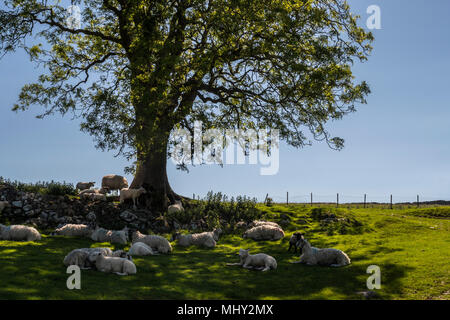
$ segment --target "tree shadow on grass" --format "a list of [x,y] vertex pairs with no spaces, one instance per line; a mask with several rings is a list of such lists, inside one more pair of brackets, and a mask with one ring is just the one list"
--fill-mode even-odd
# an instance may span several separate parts
[[[173,254],[139,257],[134,259],[138,271],[136,275],[122,277],[114,274],[108,274],[92,270],[82,270],[82,290],[68,290],[66,286],[67,279],[70,275],[66,273],[66,268],[62,263],[64,256],[73,249],[101,245],[86,239],[51,237],[44,237],[41,243],[24,243],[0,242],[0,274],[2,286],[0,286],[0,299],[176,299],[350,299],[359,299],[355,292],[366,290],[367,267],[364,256],[352,256],[353,264],[344,268],[315,267],[289,263],[293,257],[280,242],[254,242],[243,239],[238,243],[240,247],[251,248],[252,253],[265,252],[275,257],[278,262],[278,269],[265,272],[253,271],[234,266],[226,266],[226,263],[239,261],[235,239],[220,244],[213,250],[201,249],[193,247],[181,249],[176,246]],[[380,266],[382,270],[382,298],[389,299],[392,295],[401,293],[401,281],[410,268],[403,265],[384,264]],[[109,246],[114,250],[120,247]]]

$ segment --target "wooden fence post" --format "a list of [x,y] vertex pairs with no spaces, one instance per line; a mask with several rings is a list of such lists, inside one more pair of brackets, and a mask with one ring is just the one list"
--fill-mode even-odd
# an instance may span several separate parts
[[366,194],[364,194],[364,208],[366,208]]
[[337,193],[337,199],[336,206],[338,209],[339,205],[339,193]]
[[286,204],[289,205],[289,194],[287,191],[287,195]]
[[390,209],[393,209],[393,197],[391,193],[390,198]]
[[311,208],[313,205],[313,194],[312,191],[310,197],[311,195]]
[[417,208],[419,208],[420,207],[419,196],[418,194],[417,196]]

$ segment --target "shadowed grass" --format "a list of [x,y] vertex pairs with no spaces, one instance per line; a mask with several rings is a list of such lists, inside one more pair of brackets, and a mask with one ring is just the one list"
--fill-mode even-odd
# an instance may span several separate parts
[[[95,243],[88,239],[44,236],[41,242],[20,242],[0,241],[0,299],[360,299],[356,292],[366,290],[367,267],[374,264],[381,267],[382,289],[377,291],[382,299],[422,299],[443,297],[449,285],[450,220],[417,217],[406,210],[360,209],[328,209],[337,216],[354,219],[360,224],[357,230],[351,223],[343,235],[340,229],[329,230],[311,216],[311,209],[298,205],[283,206],[276,205],[272,207],[261,207],[267,217],[274,221],[289,220],[285,238],[277,242],[243,240],[239,234],[223,236],[215,249],[180,248],[175,245],[173,254],[134,258],[138,271],[136,275],[123,277],[91,270],[82,270],[81,290],[70,290],[66,288],[67,273],[62,261],[65,255],[74,248],[108,246],[114,249],[128,249],[128,247]],[[289,236],[296,231],[303,231],[314,247],[338,247],[350,256],[352,265],[341,268],[315,267],[289,263],[298,259],[298,255],[287,252]],[[252,253],[264,252],[275,257],[278,263],[278,269],[264,273],[226,266],[226,262],[238,262],[237,252],[239,248],[250,248]]]

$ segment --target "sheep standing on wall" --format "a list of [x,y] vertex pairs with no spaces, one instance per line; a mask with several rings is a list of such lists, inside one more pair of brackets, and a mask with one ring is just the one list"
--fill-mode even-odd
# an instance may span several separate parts
[[112,230],[107,230],[103,228],[98,228],[92,233],[91,238],[93,241],[102,242],[106,242],[122,244],[127,244],[128,240],[127,230],[116,231]]
[[151,247],[146,244],[142,242],[135,242],[130,248],[128,252],[129,255],[132,256],[141,256],[152,255],[156,255],[157,253],[153,251]]
[[251,255],[249,254],[249,250],[240,249],[239,253],[240,261],[239,263],[229,263],[226,265],[231,266],[238,265],[248,269],[252,269],[256,270],[265,271],[272,269],[277,269],[277,264],[276,260],[272,256],[262,253]]
[[145,235],[141,233],[137,231],[133,233],[132,238],[132,243],[141,242],[145,243],[153,249],[160,253],[169,253],[172,251],[172,247],[169,241],[165,238],[161,236],[155,235]]
[[176,200],[175,202],[176,203],[169,206],[168,207],[168,213],[174,213],[183,212],[184,210],[183,205],[182,207],[182,202],[180,200]]
[[95,263],[97,270],[102,272],[115,273],[119,275],[124,275],[135,274],[137,273],[136,266],[133,262],[129,260],[124,258],[114,257],[109,257],[102,253],[98,253],[96,257],[96,263]]
[[95,182],[78,182],[76,186],[77,189],[80,190],[84,190],[89,189],[95,185]]
[[255,240],[270,240],[274,241],[282,239],[285,235],[283,230],[281,228],[275,227],[271,225],[262,225],[251,228],[244,233],[243,238],[249,238]]
[[183,235],[178,233],[174,235],[173,240],[178,240],[178,245],[186,247],[193,245],[201,247],[214,248],[216,245],[216,241],[218,241],[220,233],[221,233],[221,229],[215,229],[211,232],[207,232],[192,234]]
[[74,237],[91,237],[93,230],[88,227],[87,225],[81,224],[67,224],[62,227],[55,230],[51,235],[71,236]]
[[34,228],[21,225],[15,225],[7,226],[0,224],[0,240],[23,241],[34,241],[41,240],[41,236],[39,232]]
[[335,267],[339,267],[349,265],[351,262],[349,257],[342,251],[337,249],[329,248],[325,248],[321,249],[313,247],[310,244],[307,240],[303,238],[299,240],[297,245],[301,248],[303,252],[299,259],[300,260],[292,263],[303,263],[309,265],[319,265]]
[[145,189],[142,187],[138,189],[131,189],[125,188],[121,189],[120,194],[120,203],[123,203],[125,200],[130,199],[133,201],[134,208],[136,208],[136,202],[139,197],[143,194],[147,193]]
[[112,175],[107,175],[102,178],[102,188],[107,189],[112,191],[115,190],[120,190],[124,188],[128,188],[128,182],[126,178],[122,176],[118,175],[110,174]]

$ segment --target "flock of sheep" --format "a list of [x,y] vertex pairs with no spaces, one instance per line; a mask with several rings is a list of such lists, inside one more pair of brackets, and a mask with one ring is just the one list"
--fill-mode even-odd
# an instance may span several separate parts
[[[121,275],[135,274],[137,270],[131,256],[166,254],[172,252],[172,246],[166,238],[158,235],[145,235],[136,230],[132,235],[131,240],[132,244],[128,252],[121,250],[113,251],[108,248],[88,248],[74,249],[64,258],[63,262],[65,266],[76,265],[83,269],[89,269],[94,268],[100,271],[115,273]],[[304,263],[310,265],[323,265],[335,267],[350,265],[350,258],[342,250],[328,248],[322,249],[312,247],[302,234],[294,233],[290,238],[288,252],[294,245],[296,253],[299,247],[301,253],[300,260],[293,263]],[[120,230],[108,230],[97,227],[93,229],[86,225],[80,224],[67,224],[55,230],[51,235],[56,236],[87,237],[97,242],[106,242],[127,245],[129,237],[127,228]],[[146,193],[145,189],[129,189],[125,178],[117,175],[109,175],[102,178],[102,189],[91,189],[96,183],[78,183],[77,188],[81,190],[80,195],[94,199],[103,198],[108,191],[120,190],[120,202],[131,199],[134,205],[141,194]],[[253,221],[244,233],[243,238],[274,241],[282,239],[285,235],[283,230],[277,223],[265,221]],[[175,233],[171,240],[183,247],[194,246],[209,248],[215,248],[222,230],[216,229],[210,232],[187,234]],[[239,253],[240,263],[228,263],[229,266],[238,265],[244,268],[265,271],[278,268],[276,258],[263,253],[251,255],[248,250],[240,249]],[[19,225],[5,226],[0,224],[0,240],[23,241],[39,241],[41,236],[35,228]],[[182,203],[178,201],[168,208],[169,212],[175,212],[184,211]],[[0,201],[0,213],[9,204],[4,201]]]

